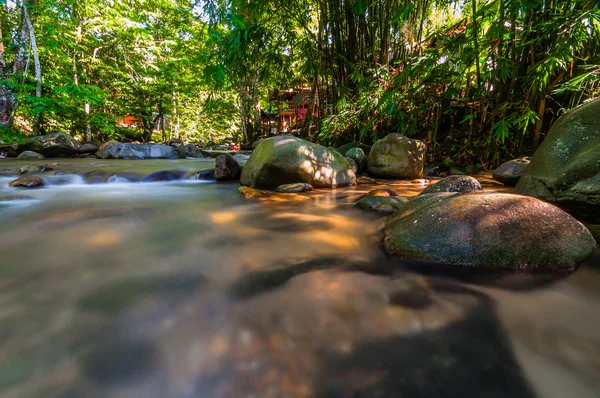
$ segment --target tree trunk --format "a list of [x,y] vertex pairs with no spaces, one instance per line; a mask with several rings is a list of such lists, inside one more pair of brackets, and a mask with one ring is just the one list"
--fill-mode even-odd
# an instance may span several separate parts
[[[36,96],[39,100],[41,97],[42,86],[41,67],[38,52],[34,29],[33,25],[30,18],[28,9],[25,1],[22,5],[23,9],[23,18],[29,32],[29,37],[34,60],[34,67],[36,79]],[[34,135],[40,135],[41,131],[41,123],[42,115],[41,111],[36,111],[34,119],[34,124],[33,131]]]
[[3,83],[7,81],[7,74],[5,70],[6,65],[4,58],[4,48],[2,38],[2,31],[0,25],[0,125],[5,127],[9,125],[14,105],[14,96],[10,89]]

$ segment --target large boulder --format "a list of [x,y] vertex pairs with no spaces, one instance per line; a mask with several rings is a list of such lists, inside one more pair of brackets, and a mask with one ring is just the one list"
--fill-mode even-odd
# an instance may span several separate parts
[[516,186],[522,175],[528,166],[531,160],[531,157],[521,157],[523,158],[514,159],[506,162],[502,164],[492,172],[493,179],[506,185],[511,186]]
[[469,192],[478,190],[482,190],[482,187],[478,180],[469,176],[465,176],[458,175],[454,176],[450,176],[442,179],[436,183],[428,185],[422,192],[421,194],[425,194],[441,192]]
[[355,183],[356,177],[347,160],[340,154],[324,147],[292,136],[278,136],[263,140],[256,148],[242,169],[241,178],[241,184],[245,186],[268,188],[275,188],[280,185],[290,183],[305,182],[316,188],[323,188],[347,186]]
[[394,179],[408,179],[410,180],[423,177],[425,151],[426,147],[424,143],[417,140],[413,140],[396,133],[388,135],[374,144],[368,156],[368,173],[375,177]]
[[239,164],[233,156],[228,154],[220,154],[215,160],[215,170],[214,174],[215,180],[220,181],[230,181],[239,179],[241,171],[241,168]]
[[171,146],[159,144],[139,144],[119,143],[107,146],[104,149],[97,151],[96,156],[101,159],[178,159],[179,155],[176,149]]
[[32,151],[36,152],[46,157],[70,157],[78,153],[79,143],[67,133],[57,132],[51,134],[33,137],[23,143],[18,145],[17,152]]
[[409,259],[434,261],[456,265],[491,268],[539,270],[546,269],[571,269],[588,257],[596,247],[596,242],[588,230],[579,222],[556,206],[531,197],[509,194],[491,194],[472,192],[467,194],[453,193],[441,193],[424,195],[410,201],[390,217],[384,231],[384,248],[387,253]]
[[[595,100],[577,108],[565,114],[556,122],[532,158],[530,163],[516,186],[516,191],[522,194],[536,197],[568,207],[587,207],[589,213],[595,213],[600,220],[600,100]],[[589,211],[593,207],[593,211]]]

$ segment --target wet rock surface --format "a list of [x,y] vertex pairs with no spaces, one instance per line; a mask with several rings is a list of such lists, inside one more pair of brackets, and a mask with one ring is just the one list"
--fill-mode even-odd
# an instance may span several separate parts
[[426,145],[422,142],[417,140],[413,140],[399,134],[394,133],[388,135],[374,144],[368,156],[368,174],[374,177],[394,179],[408,179],[423,178],[424,160]]
[[367,195],[356,202],[355,206],[360,209],[384,214],[390,214],[401,208],[402,205],[407,202],[407,199],[401,198],[397,196],[377,196]]
[[429,185],[422,191],[422,194],[425,194],[441,192],[470,192],[475,191],[482,190],[482,187],[478,180],[472,177],[468,176],[450,176],[445,178],[444,178],[437,182]]
[[26,177],[21,177],[15,180],[10,182],[10,186],[13,187],[32,188],[36,188],[44,186],[45,184],[41,177],[37,176],[24,176]]
[[41,172],[46,172],[54,170],[51,167],[43,165],[27,165],[22,167],[18,170],[18,174],[23,174]]
[[533,198],[507,194],[489,194],[473,192],[464,194],[437,193],[421,195],[401,208],[389,219],[385,229],[383,244],[387,253],[409,259],[437,261],[450,264],[474,267],[538,270],[553,269],[570,270],[587,258],[595,248],[596,242],[588,230],[579,222],[557,207]]
[[310,184],[304,183],[295,183],[291,184],[287,184],[281,185],[275,189],[276,192],[285,193],[293,193],[306,192],[313,191],[314,189]]
[[522,157],[524,158],[514,159],[506,162],[501,165],[493,171],[492,175],[495,180],[509,186],[516,186],[521,177],[527,168],[531,160],[531,157]]

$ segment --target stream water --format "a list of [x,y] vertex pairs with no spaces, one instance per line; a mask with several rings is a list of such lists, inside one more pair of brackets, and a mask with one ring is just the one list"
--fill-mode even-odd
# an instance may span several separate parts
[[[597,252],[571,275],[467,273],[387,258],[378,247],[383,219],[351,208],[360,195],[375,188],[370,185],[290,195],[287,198],[252,203],[237,197],[237,183],[214,183],[192,179],[196,172],[211,166],[211,161],[127,161],[60,160],[53,167],[65,174],[45,177],[46,188],[22,190],[7,187],[18,164],[13,160],[0,160],[0,397],[600,397],[600,251]],[[113,183],[89,184],[90,180],[74,174],[92,171],[105,177],[126,176],[128,182],[158,170],[179,170],[188,179],[155,183],[127,182],[113,177]],[[402,196],[414,196],[424,187],[420,184],[396,182],[388,185]],[[507,190],[482,176],[484,190]]]

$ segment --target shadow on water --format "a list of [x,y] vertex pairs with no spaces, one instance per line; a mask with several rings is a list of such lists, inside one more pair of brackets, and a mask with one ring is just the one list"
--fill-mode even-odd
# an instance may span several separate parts
[[116,313],[135,303],[148,297],[159,296],[163,299],[185,297],[193,292],[206,283],[206,279],[202,274],[186,273],[161,276],[149,276],[141,278],[135,278],[117,281],[106,285],[86,295],[80,300],[78,305],[80,310],[84,311],[104,313]]
[[322,371],[315,384],[318,388],[317,397],[391,398],[400,396],[409,398],[442,397],[534,397],[512,352],[510,344],[488,300],[481,300],[480,305],[469,312],[463,320],[440,329],[407,336],[397,336],[379,340],[362,342],[348,355],[322,355]]
[[539,271],[529,272],[517,270],[501,270],[481,269],[452,265],[439,262],[397,259],[390,259],[393,263],[394,268],[416,273],[424,276],[444,278],[470,284],[494,287],[511,290],[522,291],[540,289],[549,286],[567,278],[574,272],[572,271]]

